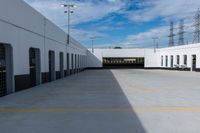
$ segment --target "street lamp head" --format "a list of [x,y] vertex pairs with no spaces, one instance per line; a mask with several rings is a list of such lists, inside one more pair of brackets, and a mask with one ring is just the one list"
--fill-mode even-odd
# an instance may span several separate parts
[[67,7],[67,5],[66,4],[62,4],[59,6],[63,7]]
[[[64,13],[68,13],[68,11],[64,11]],[[74,13],[74,11],[70,11],[70,13]]]
[[71,6],[76,8],[78,6],[74,5],[71,5]]
[[64,7],[78,7],[76,5],[68,4],[62,4],[59,6]]
[[92,36],[88,38],[92,40],[100,38],[102,37],[98,36]]

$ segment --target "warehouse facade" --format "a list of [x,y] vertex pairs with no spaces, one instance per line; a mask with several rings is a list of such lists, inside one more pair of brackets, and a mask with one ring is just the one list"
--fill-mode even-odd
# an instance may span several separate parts
[[91,58],[91,56],[87,56],[90,60],[90,62],[88,62],[89,67],[93,68],[97,67],[100,68],[105,67],[105,63],[109,66],[110,64],[110,68],[113,68],[113,63],[116,68],[120,68],[122,67],[127,68],[127,63],[130,69],[131,68],[135,68],[156,69],[176,70],[195,71],[200,71],[200,45],[198,42],[197,44],[193,44],[176,46],[164,48],[154,49],[94,49],[94,53],[95,58]]
[[152,52],[146,55],[146,57],[145,57],[147,62],[145,67],[148,68],[158,68],[170,70],[177,70],[196,71],[200,71],[200,45],[198,42],[197,44],[193,44],[176,46],[165,48],[156,49],[156,51],[154,52]]
[[72,38],[70,38],[70,42],[71,43],[67,44],[67,34],[35,10],[28,5],[22,0],[1,0],[0,5],[0,96],[2,96],[18,91],[25,89],[44,83],[48,82],[65,77],[65,76],[79,72],[85,68],[86,68],[86,62],[87,49],[78,42]]

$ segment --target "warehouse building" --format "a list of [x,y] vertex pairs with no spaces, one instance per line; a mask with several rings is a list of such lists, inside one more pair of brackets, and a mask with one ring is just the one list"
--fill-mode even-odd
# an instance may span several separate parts
[[70,37],[69,45],[68,42],[68,35],[62,30],[31,7],[21,0],[1,0],[0,3],[0,97],[14,92],[23,90],[40,84],[45,83],[68,76],[69,75],[77,73],[87,68],[135,68],[158,69],[177,70],[200,71],[200,44],[183,45],[165,48],[155,49],[99,49],[89,50],[73,38]]
[[35,10],[28,5],[22,0],[1,0],[0,5],[0,96],[2,96],[18,91],[29,88],[34,86],[61,78],[62,78],[70,74],[76,73],[86,68],[86,61],[87,49],[74,39],[70,37],[70,42],[71,43],[67,44],[67,34]]
[[164,48],[154,49],[94,49],[94,54],[96,58],[91,58],[89,55],[90,62],[88,62],[89,67],[93,68],[97,67],[99,68],[103,67],[110,68],[128,68],[136,68],[157,69],[177,70],[194,71],[200,71],[200,44],[191,44],[187,45],[183,45]]

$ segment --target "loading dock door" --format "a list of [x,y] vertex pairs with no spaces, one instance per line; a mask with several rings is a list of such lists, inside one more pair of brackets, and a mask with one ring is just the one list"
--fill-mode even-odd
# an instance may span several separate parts
[[110,58],[103,58],[103,67],[106,68],[144,68],[144,58],[137,58],[139,57],[135,58],[133,57],[131,58],[132,57],[124,58],[115,58],[117,57],[113,58],[109,57]]
[[59,54],[60,60],[60,78],[63,78],[64,76],[64,61],[63,63],[64,59],[63,55],[64,57],[63,52],[60,52],[60,56]]
[[36,53],[34,48],[30,48],[29,53],[29,58],[30,72],[30,85],[31,87],[36,86]]
[[2,45],[0,45],[0,97],[5,96],[7,94],[6,79],[6,58],[5,55],[6,57],[5,52],[5,47]]
[[54,51],[49,51],[49,81],[51,81],[55,80],[55,55]]
[[69,53],[67,53],[67,75],[70,75],[70,64]]
[[71,54],[71,74],[74,74],[74,54]]
[[77,55],[75,53],[75,55],[74,68],[74,73],[78,72],[77,71]]
[[192,55],[192,71],[195,71],[196,69],[196,55]]
[[173,60],[173,56],[171,56],[171,68],[173,68],[173,64],[174,64]]
[[30,48],[29,51],[29,58],[30,74],[30,86],[32,87],[40,84],[41,80],[41,71],[40,56],[40,50],[36,48]]

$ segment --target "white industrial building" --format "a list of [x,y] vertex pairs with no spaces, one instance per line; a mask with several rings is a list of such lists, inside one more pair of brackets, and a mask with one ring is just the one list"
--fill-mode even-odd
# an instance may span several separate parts
[[70,37],[70,44],[67,43],[67,34],[31,7],[21,0],[1,0],[0,3],[0,96],[2,96],[18,91],[61,78],[71,74],[77,73],[86,68],[98,68],[115,66],[116,68],[125,66],[131,68],[167,69],[178,70],[187,70],[200,71],[200,44],[196,44],[177,46],[167,48],[155,49],[94,49],[94,54],[74,39]]
[[23,1],[21,0],[1,0],[0,3],[0,69],[0,96],[5,95],[13,92],[22,90],[36,85],[57,79],[61,78],[71,73],[71,74],[77,72],[86,67],[86,61],[87,49],[78,42],[72,38],[70,40],[70,44],[67,44],[67,34]]
[[114,59],[135,59],[135,61],[133,60],[129,62],[128,63],[129,68],[134,68],[135,64],[137,67],[137,59],[139,59],[144,58],[143,62],[139,62],[140,64],[140,68],[143,67],[147,69],[164,69],[175,70],[200,71],[200,44],[190,44],[188,45],[174,46],[172,47],[156,49],[94,49],[94,54],[96,58],[95,60],[95,58],[89,62],[88,61],[88,65],[91,67],[103,67],[104,63],[106,64],[107,63],[102,60],[106,58],[108,59],[110,58],[112,62],[110,66],[114,65],[114,66],[118,67],[119,66],[114,64],[120,64],[120,61]]

